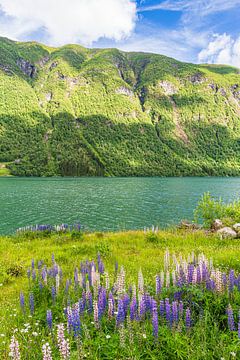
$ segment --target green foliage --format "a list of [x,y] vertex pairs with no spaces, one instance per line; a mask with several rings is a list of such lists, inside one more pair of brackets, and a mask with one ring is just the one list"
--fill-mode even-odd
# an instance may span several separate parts
[[195,221],[203,221],[204,227],[210,227],[214,220],[218,219],[222,220],[224,225],[229,226],[240,221],[240,199],[227,204],[223,203],[222,199],[214,199],[209,193],[205,193],[202,197],[197,206],[195,210]]
[[[0,37],[0,162],[9,162],[8,169],[11,174],[21,176],[51,176],[55,175],[68,176],[136,176],[225,175],[240,175],[240,144],[238,140],[240,133],[240,98],[239,94],[240,82],[237,69],[229,66],[211,65],[198,65],[183,63],[161,55],[138,53],[125,53],[115,49],[88,49],[75,45],[69,45],[53,49],[33,42],[27,43],[19,43]],[[20,60],[34,69],[34,73],[29,75],[26,68],[19,65]],[[6,175],[6,170],[0,169],[0,175]]]

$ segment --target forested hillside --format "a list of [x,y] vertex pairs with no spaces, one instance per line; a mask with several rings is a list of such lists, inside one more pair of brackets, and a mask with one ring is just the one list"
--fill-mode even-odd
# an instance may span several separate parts
[[240,77],[239,70],[232,67],[188,64],[160,55],[142,53],[127,53],[114,49],[87,49],[77,45],[69,45],[59,48],[51,48],[35,43],[18,43],[0,37],[0,167],[9,169],[11,174],[23,176],[81,175],[98,176],[142,176],[161,175],[165,176],[194,175],[240,175]]

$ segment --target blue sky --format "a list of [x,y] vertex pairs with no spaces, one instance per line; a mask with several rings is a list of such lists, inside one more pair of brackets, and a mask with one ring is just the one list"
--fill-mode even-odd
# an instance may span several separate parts
[[183,61],[196,62],[223,63],[240,67],[240,0],[0,0],[0,35],[19,40],[34,40],[58,47],[67,43],[77,43],[90,47],[115,47],[128,51],[142,51],[159,53],[173,57]]

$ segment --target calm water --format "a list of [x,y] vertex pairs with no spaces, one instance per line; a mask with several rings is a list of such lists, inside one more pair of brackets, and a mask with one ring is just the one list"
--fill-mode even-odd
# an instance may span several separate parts
[[182,219],[186,218],[191,219],[193,210],[196,205],[197,201],[204,192],[209,191],[215,196],[220,196],[225,200],[232,200],[240,196],[240,178],[51,178],[47,179],[35,178],[0,178],[0,234],[12,233],[18,228],[28,225],[45,223],[54,224],[67,223],[71,224],[80,221],[88,230],[100,230],[137,229],[154,224],[163,227],[178,223]]

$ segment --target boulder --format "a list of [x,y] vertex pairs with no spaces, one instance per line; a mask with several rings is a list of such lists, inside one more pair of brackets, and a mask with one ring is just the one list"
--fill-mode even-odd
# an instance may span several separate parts
[[223,238],[236,238],[237,236],[237,235],[236,231],[229,227],[225,227],[220,229],[216,232]]
[[179,225],[178,227],[181,229],[197,230],[201,228],[200,227],[198,224],[192,223],[186,220],[182,220]]
[[237,223],[233,225],[233,229],[237,232],[240,232],[240,223]]
[[223,227],[223,223],[222,222],[220,219],[215,219],[212,224],[211,227],[212,230],[216,231],[222,228]]

